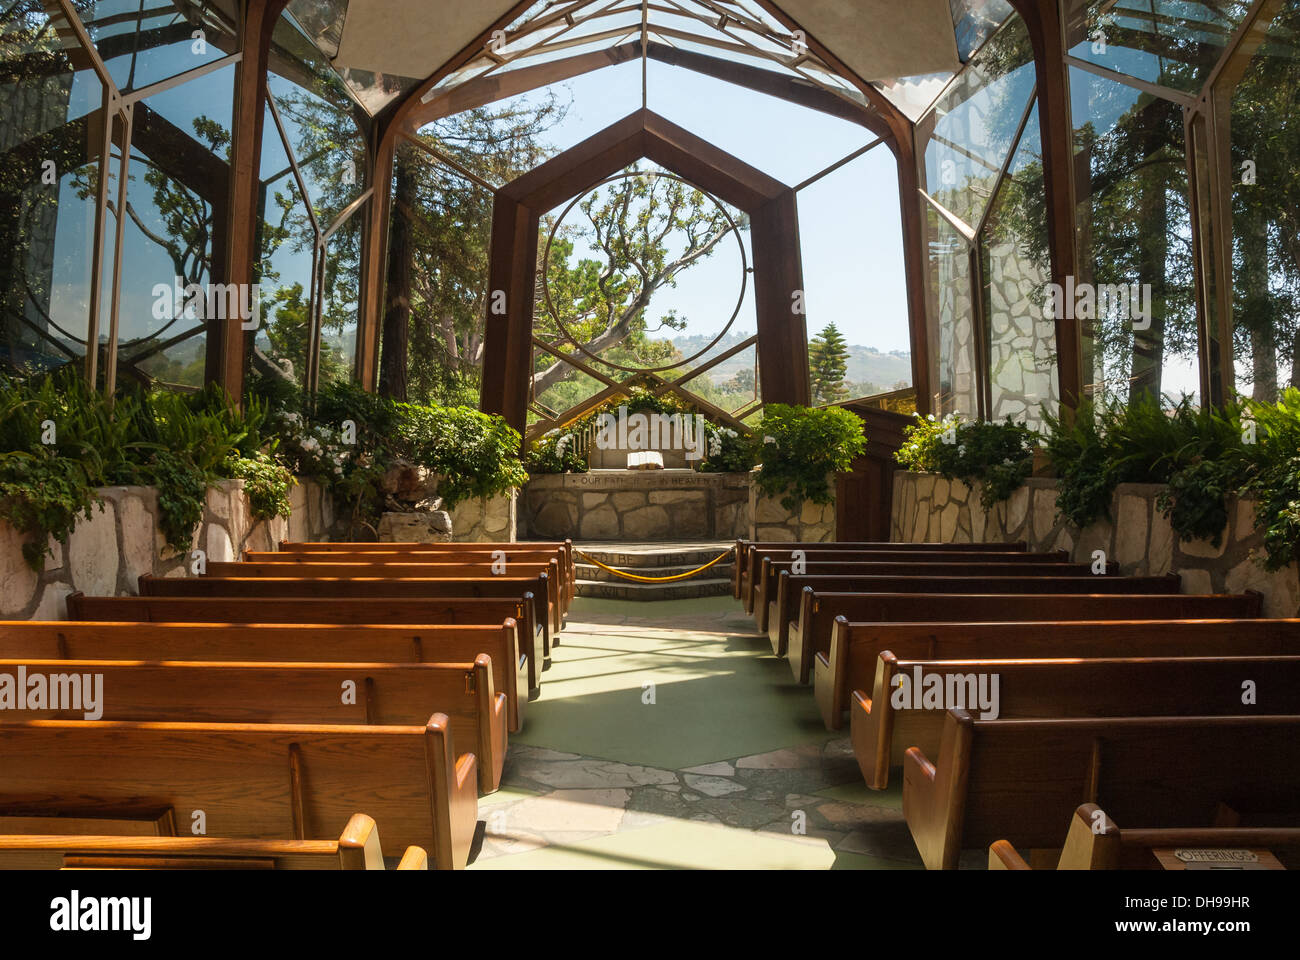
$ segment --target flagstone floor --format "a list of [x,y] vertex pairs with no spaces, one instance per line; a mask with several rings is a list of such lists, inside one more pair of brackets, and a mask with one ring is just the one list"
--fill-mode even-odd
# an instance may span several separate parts
[[486,830],[471,869],[630,869],[649,868],[914,869],[921,865],[901,814],[901,783],[879,793],[865,789],[847,737],[825,731],[809,689],[796,685],[784,660],[777,660],[737,602],[729,597],[647,603],[578,599],[543,680],[541,697],[528,704],[523,733],[511,737],[502,790],[479,801]]

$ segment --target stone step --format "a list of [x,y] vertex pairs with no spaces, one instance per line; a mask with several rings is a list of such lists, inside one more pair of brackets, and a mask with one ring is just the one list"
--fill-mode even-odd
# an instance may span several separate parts
[[642,601],[676,600],[731,595],[731,582],[727,579],[706,579],[702,576],[697,578],[663,584],[642,584],[629,581],[597,581],[580,579],[576,581],[576,593],[578,597]]
[[[686,565],[658,566],[621,565],[607,560],[608,565],[642,576],[653,577],[665,577],[686,573],[699,567],[708,561],[709,557],[697,563]],[[577,580],[598,581],[619,581],[632,583],[596,565],[579,561],[574,565]],[[724,561],[699,574],[699,578],[730,580],[734,569],[734,562]]]

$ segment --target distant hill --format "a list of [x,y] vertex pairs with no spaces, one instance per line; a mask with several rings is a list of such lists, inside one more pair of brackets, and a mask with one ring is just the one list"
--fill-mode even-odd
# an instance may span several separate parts
[[[910,353],[906,351],[882,352],[872,347],[861,345],[849,345],[846,380],[850,386],[850,394],[856,396],[891,390],[900,382],[910,383],[912,375]],[[719,385],[733,378],[741,369],[752,368],[754,360],[752,352],[747,350],[713,368],[702,376]],[[672,343],[683,356],[689,356],[701,349],[712,339],[712,335],[694,335],[673,338]],[[752,335],[747,333],[729,333],[712,352],[720,352]]]

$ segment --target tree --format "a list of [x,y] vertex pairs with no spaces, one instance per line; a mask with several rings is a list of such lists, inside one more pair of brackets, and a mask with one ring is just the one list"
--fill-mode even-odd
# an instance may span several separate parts
[[810,375],[814,402],[824,404],[837,402],[847,397],[848,391],[844,384],[849,354],[845,340],[832,321],[809,344]]
[[[626,172],[643,174],[618,179],[577,204],[587,223],[555,235],[548,264],[544,265],[554,308],[565,331],[588,351],[629,366],[666,365],[678,356],[668,339],[653,339],[652,335],[665,329],[679,331],[685,329],[690,319],[671,310],[660,315],[652,328],[648,316],[655,291],[675,286],[678,275],[712,255],[735,221],[739,229],[748,229],[747,217],[737,212],[724,212],[709,196],[677,179],[631,168]],[[549,355],[539,355],[533,379],[533,396],[540,397],[559,382],[574,378],[574,369]],[[564,334],[549,312],[539,289],[534,322],[539,335],[563,348]],[[579,241],[600,255],[571,261]]]

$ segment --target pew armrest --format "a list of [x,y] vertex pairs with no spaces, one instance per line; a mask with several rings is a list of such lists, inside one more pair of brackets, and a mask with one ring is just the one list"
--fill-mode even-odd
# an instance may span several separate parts
[[428,870],[428,857],[426,851],[421,847],[413,845],[408,846],[396,868],[398,870]]
[[989,848],[988,870],[1029,870],[1030,866],[1018,853],[1007,840],[997,840]]

